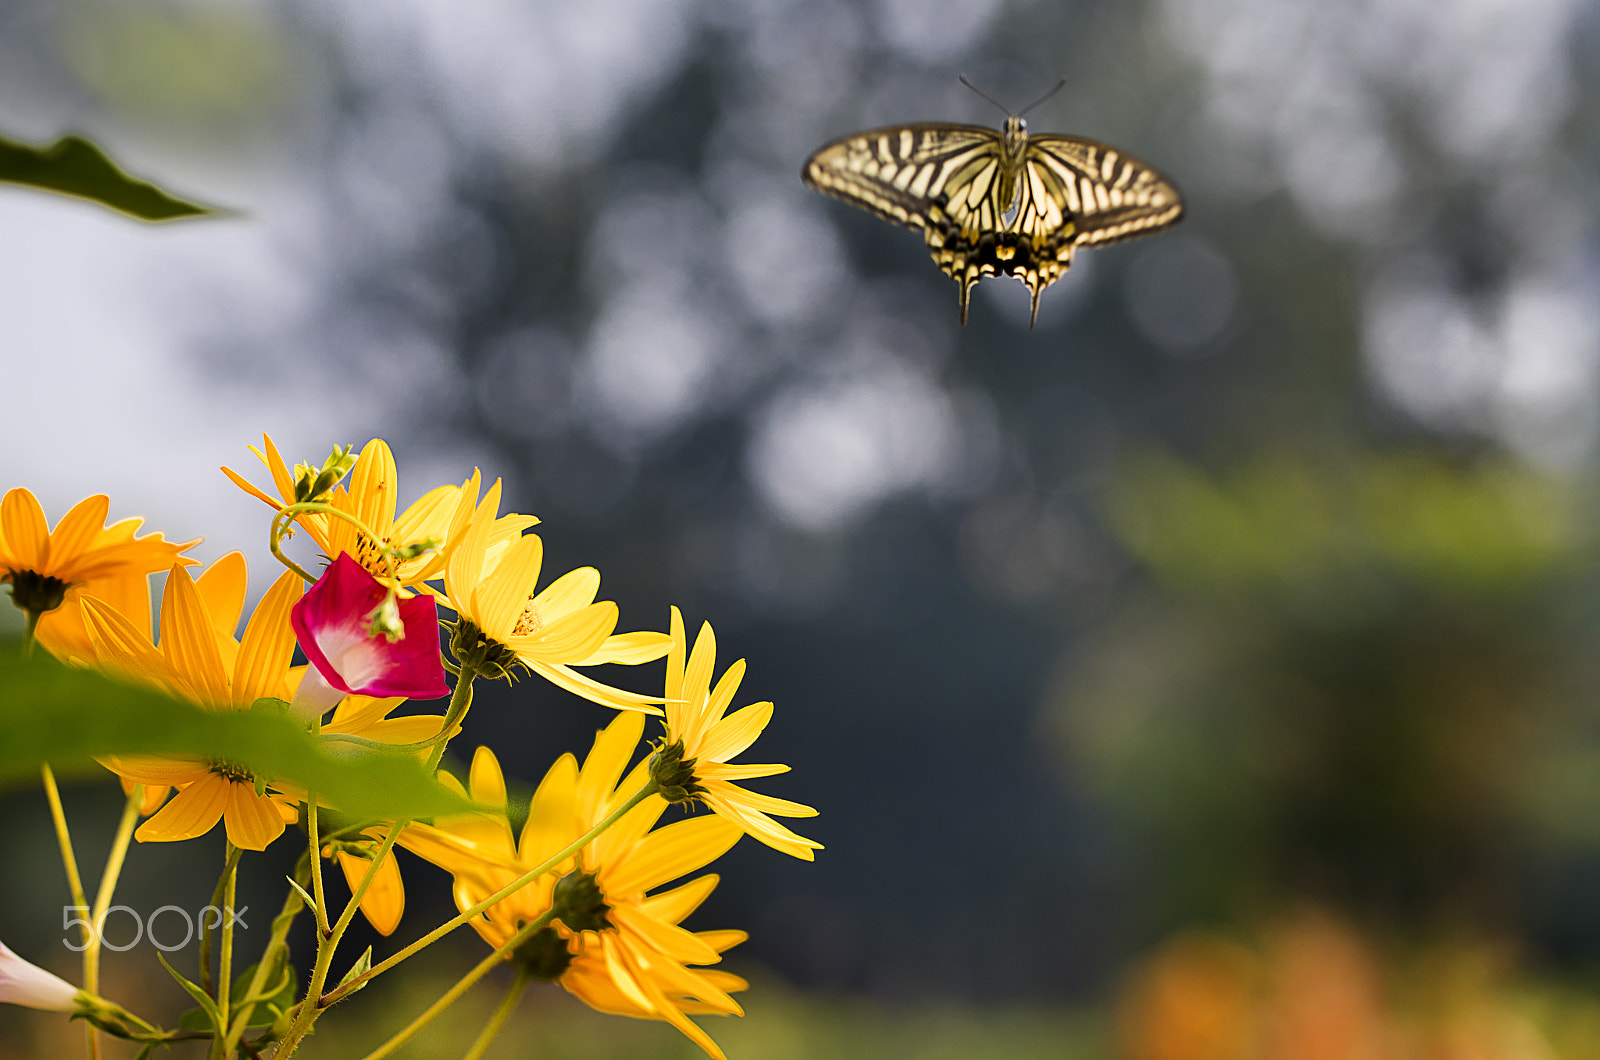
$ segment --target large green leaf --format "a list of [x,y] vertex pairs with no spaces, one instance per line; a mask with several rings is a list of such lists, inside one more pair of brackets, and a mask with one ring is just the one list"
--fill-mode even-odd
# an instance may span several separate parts
[[65,135],[48,147],[39,148],[0,136],[0,182],[9,182],[88,199],[142,220],[157,221],[214,214],[216,210],[179,199],[151,184],[134,178],[124,172],[94,143],[75,135]]
[[471,806],[436,782],[413,755],[342,749],[331,755],[303,727],[276,710],[206,711],[150,692],[115,683],[94,672],[67,668],[42,655],[25,660],[14,642],[0,641],[0,786],[33,779],[44,761],[60,774],[104,774],[93,756],[163,754],[221,759],[244,766],[258,775],[279,778],[318,792],[319,801],[356,818],[411,818],[467,809]]

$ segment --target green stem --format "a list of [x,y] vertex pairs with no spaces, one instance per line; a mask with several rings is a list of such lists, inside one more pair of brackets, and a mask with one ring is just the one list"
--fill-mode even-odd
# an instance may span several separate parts
[[[366,536],[381,553],[387,562],[391,579],[399,582],[397,552],[385,539],[370,528],[364,521],[344,510],[319,502],[302,502],[283,506],[274,517],[270,527],[270,544],[273,555],[287,567],[297,573],[309,584],[317,580],[283,554],[280,547],[287,524],[305,513],[322,513],[345,520]],[[427,548],[432,541],[423,541],[422,545]]]
[[481,1060],[490,1045],[503,1028],[532,978],[531,974],[525,969],[519,969],[518,973],[497,1010],[462,1060]]
[[315,792],[307,792],[307,828],[314,900],[319,946],[332,932],[327,919],[327,909],[321,862],[318,810]]
[[[52,817],[74,907],[86,912],[90,911],[76,860],[69,829],[53,772],[47,762],[41,765],[41,777]],[[89,973],[89,954],[96,949],[99,931],[92,917],[82,928],[85,976]],[[89,1060],[98,1060],[100,1054],[98,1032],[92,1024],[86,1027],[86,1049]],[[24,655],[31,657],[33,646],[33,632],[38,620],[37,612],[28,611],[28,625],[23,644]]]
[[588,832],[542,863],[409,946],[321,998],[321,1005],[325,1007],[342,999],[366,981],[395,966],[457,928],[468,923],[489,908],[553,869],[577,853],[623,816],[658,790],[656,782],[652,779],[637,793]]
[[[98,926],[102,923],[114,893],[122,869],[143,798],[143,784],[135,784],[128,796],[108,857],[90,916],[90,922]],[[92,994],[98,993],[101,946],[100,932],[95,930],[84,952],[84,990]]]
[[469,665],[463,664],[455,685],[440,731],[433,741],[426,767],[428,774],[432,775],[441,761],[452,731],[460,722],[472,704],[473,696],[473,683],[479,674]]
[[35,645],[35,635],[37,626],[42,616],[41,612],[25,609],[26,623],[22,641],[22,653],[25,658],[31,658]]
[[[229,1056],[237,1043],[241,1042],[257,1004],[256,1000],[268,984],[268,976],[272,973],[277,962],[278,953],[286,948],[288,934],[304,903],[297,892],[292,887],[286,896],[283,908],[273,922],[272,931],[243,999],[235,1014],[224,1043],[223,1056]],[[309,865],[303,857],[295,872],[296,882],[303,884],[308,881]]]
[[[377,1049],[367,1055],[363,1060],[379,1060],[390,1055],[463,995],[475,984],[506,959],[509,954],[553,919],[553,910],[549,910],[525,926],[465,975],[432,1005],[398,1033]],[[497,1013],[501,1023],[505,1020]]]
[[[202,916],[199,950],[200,982],[201,989],[213,997],[217,996],[213,981],[211,967],[212,942],[217,923],[209,922]],[[224,901],[228,880],[236,870],[237,862],[241,852],[229,843],[226,848],[227,852],[224,868],[211,895],[210,908],[219,909]]]
[[[226,884],[221,909],[224,919],[216,998],[220,1015],[219,1028],[226,1028],[229,1022],[231,1003],[232,966],[234,935],[234,918],[231,914],[236,898],[237,867],[241,852],[232,843],[227,842],[228,867],[225,873]],[[221,1050],[222,1040],[214,1040],[215,1057],[219,1060],[225,1060],[226,1054]]]

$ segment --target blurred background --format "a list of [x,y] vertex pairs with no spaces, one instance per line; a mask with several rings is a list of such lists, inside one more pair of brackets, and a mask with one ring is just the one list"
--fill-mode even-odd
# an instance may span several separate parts
[[[266,512],[215,472],[223,463],[260,478],[246,447],[268,431],[292,460],[381,435],[398,451],[404,502],[477,466],[506,481],[510,508],[540,515],[550,570],[597,565],[628,629],[664,628],[669,603],[717,627],[723,661],[750,659],[742,700],[775,699],[778,713],[754,757],[795,767],[762,789],[820,808],[800,830],[828,845],[812,866],[745,842],[721,866],[723,886],[690,926],[749,929],[726,966],[756,979],[744,1019],[710,1026],[733,1057],[1600,1057],[1600,612],[1594,479],[1600,423],[1600,8],[1575,0],[1082,0],[504,0],[305,3],[292,0],[0,0],[0,132],[42,144],[69,130],[91,135],[132,171],[238,216],[149,228],[75,201],[0,186],[0,355],[8,396],[0,423],[0,484],[32,488],[53,518],[93,491],[211,559],[242,547],[267,585]],[[983,282],[967,329],[919,238],[802,187],[800,162],[823,141],[869,126],[920,120],[998,124],[1001,114],[956,81],[958,72],[1014,107],[1067,80],[1029,125],[1112,142],[1174,177],[1190,207],[1176,231],[1081,255],[1028,330],[1026,290],[1008,279]],[[52,910],[66,901],[40,794],[11,792],[1,814],[0,939],[71,976]],[[525,784],[607,720],[602,710],[530,683],[479,700],[458,750],[487,742]],[[494,1056],[679,1057],[694,1051],[668,1028],[598,1017],[551,990],[529,1001]],[[360,1055],[479,952],[464,938],[450,958],[367,992],[306,1047],[308,1057]],[[222,855],[216,837],[132,852],[122,902],[203,905]],[[111,963],[111,982],[155,1012],[185,1008],[144,945]],[[120,798],[110,783],[69,789],[82,851],[104,850]],[[0,1056],[55,1055],[61,1022],[0,1011]],[[406,938],[448,907],[444,879],[413,860]],[[282,868],[259,873],[258,910],[277,908]]]

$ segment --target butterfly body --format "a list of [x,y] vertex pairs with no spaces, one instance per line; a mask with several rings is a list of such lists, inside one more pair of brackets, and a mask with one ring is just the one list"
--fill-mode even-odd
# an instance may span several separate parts
[[1152,168],[1115,148],[1086,139],[1050,134],[1030,136],[1023,118],[1012,116],[999,131],[981,126],[923,123],[868,130],[837,139],[818,149],[807,161],[801,175],[807,185],[869,211],[890,222],[921,231],[937,266],[958,283],[962,324],[966,322],[971,290],[982,276],[1016,276],[1030,291],[1035,320],[1042,291],[1066,272],[1077,247],[1109,243],[1160,230],[1180,220],[1184,203],[1176,188]]

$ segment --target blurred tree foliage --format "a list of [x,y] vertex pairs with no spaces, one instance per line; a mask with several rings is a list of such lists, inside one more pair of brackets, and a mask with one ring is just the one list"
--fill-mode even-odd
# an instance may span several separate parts
[[1108,522],[1153,576],[1079,647],[1055,694],[1058,730],[1071,756],[1146,839],[1161,921],[1198,917],[1247,920],[1308,895],[1407,929],[1435,930],[1457,922],[1505,924],[1518,915],[1516,886],[1530,856],[1570,853],[1594,842],[1595,738],[1600,726],[1593,656],[1593,530],[1587,496],[1564,483],[1498,458],[1458,459],[1416,450],[1320,464],[1281,455],[1245,463],[1219,475],[1159,453],[1126,462],[1107,495]]

